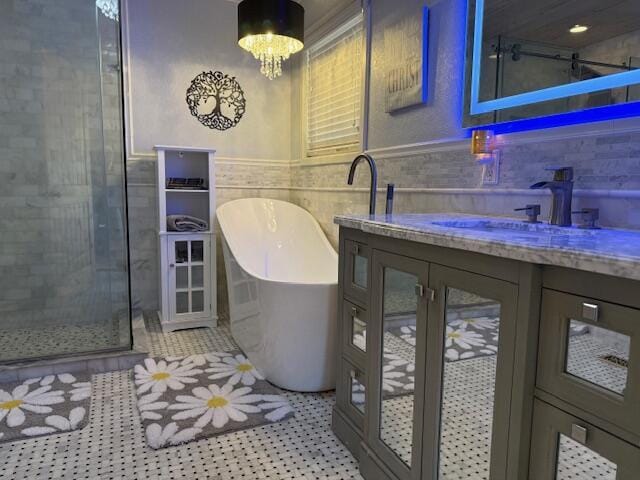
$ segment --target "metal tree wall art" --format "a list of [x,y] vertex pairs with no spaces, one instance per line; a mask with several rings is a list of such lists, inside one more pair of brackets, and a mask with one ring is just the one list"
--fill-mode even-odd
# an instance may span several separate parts
[[212,129],[224,131],[237,125],[245,112],[246,104],[244,93],[236,79],[219,71],[209,71],[197,75],[192,81],[186,93],[186,101],[192,114],[204,125]]

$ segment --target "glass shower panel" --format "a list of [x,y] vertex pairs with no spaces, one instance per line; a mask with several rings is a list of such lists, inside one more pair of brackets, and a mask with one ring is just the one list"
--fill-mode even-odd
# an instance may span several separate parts
[[4,1],[0,22],[0,164],[4,180],[0,206],[3,212],[0,270],[0,363],[78,353],[131,348],[125,184],[123,155],[122,98],[121,89],[119,23],[100,14],[92,0],[58,0],[52,8],[36,0]]

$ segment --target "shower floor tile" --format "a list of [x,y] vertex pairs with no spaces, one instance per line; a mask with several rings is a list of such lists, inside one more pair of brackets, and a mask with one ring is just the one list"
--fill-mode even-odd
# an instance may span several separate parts
[[86,352],[94,352],[102,350],[118,348],[120,340],[118,333],[113,324],[109,323],[100,324],[47,326],[36,329],[14,329],[8,330],[0,329],[0,362],[18,359],[28,359],[45,357],[69,353]]

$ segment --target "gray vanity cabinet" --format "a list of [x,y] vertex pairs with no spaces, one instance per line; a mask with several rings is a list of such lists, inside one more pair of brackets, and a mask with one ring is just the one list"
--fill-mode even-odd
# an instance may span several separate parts
[[[411,480],[444,480],[467,477],[470,471],[474,472],[473,480],[507,480],[519,468],[508,464],[528,457],[528,443],[519,441],[530,436],[524,425],[529,425],[533,399],[518,389],[514,396],[514,374],[533,380],[533,368],[521,360],[534,348],[525,347],[518,361],[516,354],[520,271],[516,262],[488,262],[481,256],[440,248],[418,247],[408,242],[394,242],[356,232],[341,232],[341,313],[340,330],[341,360],[338,375],[337,399],[333,422],[334,431],[359,459],[363,477],[370,479]],[[525,327],[530,320],[525,314],[521,319]],[[356,263],[367,268],[358,271]]]
[[543,265],[379,235],[343,226],[340,230],[340,367],[332,429],[358,459],[362,476],[368,480],[640,480],[640,281],[549,265]]

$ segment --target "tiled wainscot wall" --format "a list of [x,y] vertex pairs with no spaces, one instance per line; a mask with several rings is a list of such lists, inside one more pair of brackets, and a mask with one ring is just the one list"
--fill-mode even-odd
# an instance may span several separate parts
[[[159,301],[158,284],[159,280],[158,227],[156,171],[156,161],[154,156],[136,157],[127,160],[129,207],[129,222],[132,292],[134,309],[157,310]],[[289,200],[290,170],[289,161],[269,162],[234,160],[221,160],[216,162],[216,201],[218,206],[235,199],[253,197],[262,197]],[[219,313],[224,316],[227,311],[226,280],[219,235],[217,234],[217,253],[218,297]]]
[[[552,173],[544,170],[549,167],[573,166],[575,170],[575,210],[584,207],[597,207],[601,209],[601,225],[617,227],[640,228],[640,130],[593,135],[589,133],[558,135],[545,140],[543,131],[539,140],[529,133],[525,139],[502,138],[500,183],[494,186],[482,186],[482,169],[469,152],[469,140],[411,148],[415,153],[401,153],[407,147],[389,148],[372,153],[378,165],[378,213],[384,213],[384,192],[387,183],[396,183],[396,196],[394,211],[403,213],[456,212],[518,216],[514,209],[529,203],[540,203],[546,215],[550,205],[550,193],[546,191],[531,191],[528,186],[536,182],[551,178]],[[303,162],[292,166],[292,201],[310,211],[318,220],[333,243],[337,245],[337,228],[333,223],[333,215],[341,213],[368,213],[369,172],[364,164],[358,168],[354,188],[346,185],[349,163],[307,164]]]

